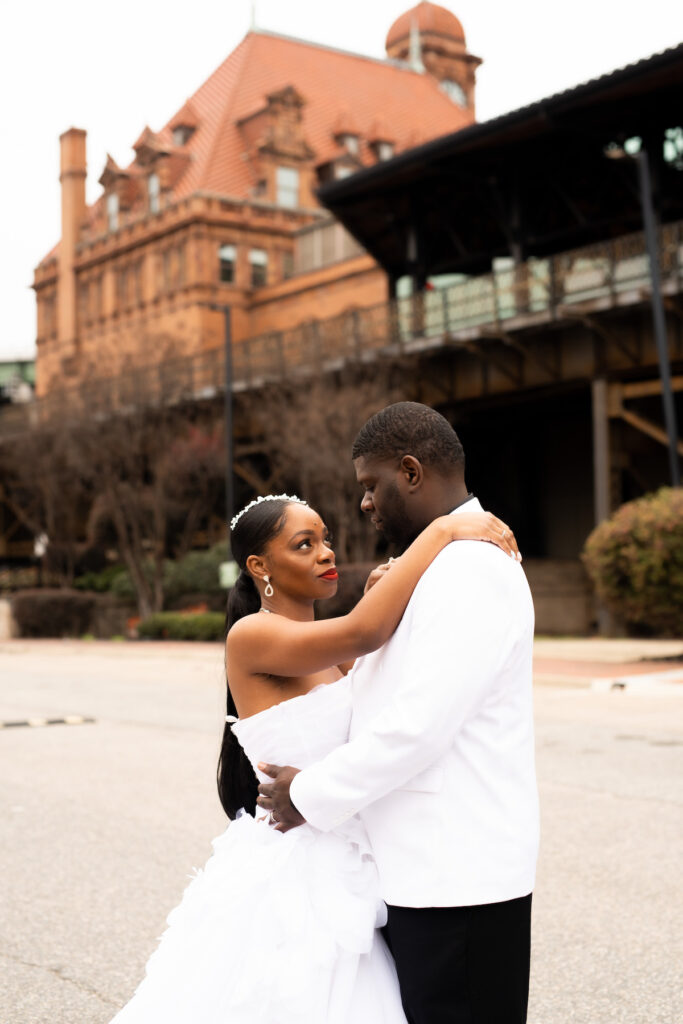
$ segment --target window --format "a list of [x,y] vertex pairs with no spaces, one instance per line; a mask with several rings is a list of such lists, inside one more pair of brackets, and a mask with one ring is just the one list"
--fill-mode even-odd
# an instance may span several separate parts
[[186,282],[186,257],[185,246],[184,244],[180,244],[177,249],[177,259],[176,266],[177,270],[176,277],[176,283],[178,287],[184,286]]
[[154,214],[159,212],[160,206],[160,180],[158,174],[152,172],[147,179],[148,201],[148,205],[150,213]]
[[276,172],[276,190],[277,196],[276,201],[278,205],[291,208],[296,208],[299,203],[299,174],[298,170],[288,167],[277,167]]
[[334,178],[338,180],[345,178],[349,176],[354,172],[354,168],[348,165],[344,164],[336,164],[334,168]]
[[94,302],[94,313],[95,317],[100,318],[103,316],[103,275],[101,274],[95,279],[94,286],[94,291],[95,295]]
[[377,156],[378,160],[383,161],[391,159],[394,154],[394,145],[390,142],[381,141],[377,143],[376,148]]
[[173,129],[172,137],[174,145],[179,146],[185,145],[193,133],[193,128],[189,126],[178,126]]
[[467,98],[465,92],[460,84],[451,80],[446,79],[441,82],[441,88],[446,94],[452,100],[458,105],[462,107],[467,107]]
[[78,297],[79,301],[79,316],[80,324],[82,325],[90,321],[90,294],[88,282],[84,282],[79,287]]
[[132,270],[133,274],[133,282],[134,300],[135,304],[139,306],[142,305],[143,300],[142,289],[142,273],[143,261],[139,259],[133,266]]
[[224,283],[232,283],[235,279],[236,249],[234,245],[228,244],[224,244],[219,247],[219,280]]
[[118,227],[119,209],[119,201],[117,193],[108,193],[106,200],[108,231],[116,231]]
[[342,144],[351,155],[358,155],[359,151],[359,139],[357,135],[348,133],[341,136],[340,140]]
[[129,303],[129,269],[125,266],[119,269],[117,279],[117,296],[119,311],[128,307]]
[[55,308],[55,296],[50,296],[44,300],[44,313],[45,335],[50,336],[54,334],[56,325]]
[[171,253],[168,249],[163,252],[162,259],[162,274],[163,290],[167,292],[170,291],[172,282],[171,273]]
[[251,268],[251,283],[252,287],[257,287],[265,285],[267,281],[268,255],[265,250],[257,249],[251,249],[249,255],[249,260]]
[[294,254],[290,251],[283,251],[282,256],[282,275],[285,280],[291,278],[294,274]]
[[679,171],[683,170],[683,128],[678,127],[666,129],[663,147],[663,155],[665,161]]

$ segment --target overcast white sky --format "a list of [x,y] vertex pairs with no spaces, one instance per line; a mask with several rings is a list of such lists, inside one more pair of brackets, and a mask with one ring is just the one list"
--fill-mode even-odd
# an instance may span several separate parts
[[[58,135],[72,125],[88,131],[88,198],[91,202],[101,192],[97,183],[108,151],[123,165],[132,158],[131,146],[145,125],[158,130],[243,38],[250,25],[252,5],[248,0],[166,0],[165,4],[144,0],[34,0],[28,3],[0,0],[0,36],[3,40],[0,82],[3,107],[0,155],[0,358],[27,357],[34,353],[35,305],[30,285],[34,267],[60,236],[60,202],[58,180]],[[571,0],[445,0],[464,25],[469,50],[485,60],[478,73],[477,114],[481,121],[657,52],[683,40],[683,3],[679,0]],[[393,20],[411,5],[410,0],[261,0],[255,6],[258,26],[377,57],[383,56],[386,33]]]

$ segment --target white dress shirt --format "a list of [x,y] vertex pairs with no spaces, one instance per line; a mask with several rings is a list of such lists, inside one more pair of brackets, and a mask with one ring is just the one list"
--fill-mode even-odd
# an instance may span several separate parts
[[[358,660],[352,674],[353,715],[349,742],[294,777],[290,799],[311,824],[326,832],[358,812],[366,827],[379,870],[382,895],[388,904],[413,907],[460,906],[499,902],[526,895],[533,889],[538,842],[538,806],[535,776],[532,713],[532,652],[534,617],[530,591],[521,566],[491,543],[458,540],[444,549],[422,576],[394,636],[378,651]],[[475,498],[453,513],[481,507]]]

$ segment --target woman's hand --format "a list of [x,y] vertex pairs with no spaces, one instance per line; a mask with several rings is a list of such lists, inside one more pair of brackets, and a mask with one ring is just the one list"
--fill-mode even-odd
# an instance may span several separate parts
[[510,528],[505,523],[489,512],[464,512],[459,514],[442,517],[442,521],[448,530],[453,541],[462,540],[477,540],[490,542],[496,545],[507,554],[517,560],[522,560],[514,534]]
[[[510,556],[521,562],[522,558],[513,531],[501,520],[489,512],[478,511],[440,517],[440,523],[446,531],[450,541],[465,540],[478,540],[493,543]],[[392,566],[398,564],[399,558],[390,558],[387,562],[379,565],[369,574],[364,590],[364,594],[368,593],[376,583],[388,573]]]

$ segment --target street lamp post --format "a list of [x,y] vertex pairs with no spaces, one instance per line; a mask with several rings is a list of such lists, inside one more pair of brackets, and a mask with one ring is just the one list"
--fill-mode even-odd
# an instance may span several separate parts
[[637,165],[646,244],[648,251],[651,283],[653,324],[662,386],[662,398],[665,423],[667,434],[671,483],[674,488],[680,486],[680,472],[677,446],[678,434],[676,413],[671,384],[671,378],[664,309],[661,290],[661,281],[657,235],[652,197],[652,189],[648,155],[644,146],[634,156]]
[[225,388],[224,409],[224,421],[226,452],[225,481],[226,521],[229,526],[234,514],[234,447],[232,387],[233,381],[232,362],[231,325],[231,309],[226,305],[223,309],[224,317],[224,384]]
[[228,528],[234,515],[234,455],[232,387],[233,383],[232,358],[231,306],[217,303],[206,303],[209,309],[223,313],[224,321],[224,429],[226,454],[225,459],[225,511]]
[[635,161],[638,173],[641,209],[650,271],[653,324],[662,390],[662,402],[667,436],[671,484],[674,488],[680,486],[680,471],[677,447],[678,439],[677,419],[671,384],[671,377],[664,308],[662,298],[658,240],[652,194],[652,188],[648,153],[640,139],[634,139],[640,146],[635,152],[628,149],[628,140],[623,146],[612,144],[605,149],[605,155],[611,159],[631,159]]

